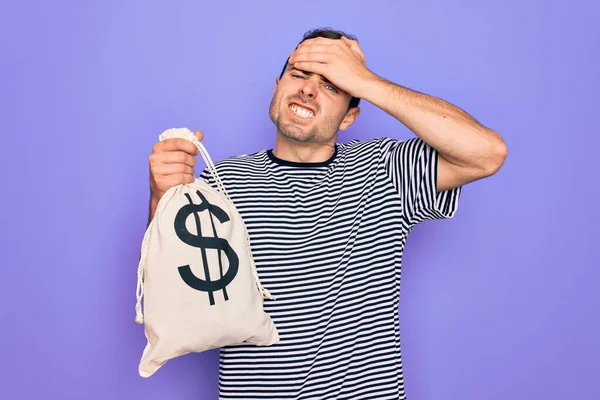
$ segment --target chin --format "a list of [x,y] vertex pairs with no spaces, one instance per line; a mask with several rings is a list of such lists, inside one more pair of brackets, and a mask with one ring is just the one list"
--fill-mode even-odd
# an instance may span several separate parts
[[316,141],[316,135],[312,132],[307,132],[299,127],[292,124],[282,124],[278,129],[281,135],[287,138],[295,141],[304,143]]

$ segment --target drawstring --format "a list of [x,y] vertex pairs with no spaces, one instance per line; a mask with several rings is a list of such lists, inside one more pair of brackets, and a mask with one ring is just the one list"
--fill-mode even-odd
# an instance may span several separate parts
[[[192,132],[186,128],[175,128],[165,131],[160,135],[159,140],[163,141],[169,138],[179,137],[191,141],[198,149],[217,185],[218,190],[226,196],[231,205],[235,207],[224,186],[218,174],[215,166],[210,156],[204,146]],[[136,312],[135,322],[141,325],[144,321],[141,302],[143,295],[143,277],[145,262],[149,246],[150,236],[150,232],[154,224],[154,217],[147,228],[143,239],[140,260],[138,265],[137,276],[136,303],[135,308]],[[261,283],[256,268],[251,250],[249,234],[244,223],[242,222],[246,239],[246,246],[252,271],[257,288],[262,297],[266,299],[277,300],[266,288],[264,288]]]
[[[218,174],[215,166],[208,152],[196,136],[192,134],[189,138],[196,146],[198,149],[210,171],[212,176],[216,183],[218,188],[226,197],[232,205],[234,205],[225,188]],[[263,298],[275,300],[275,298],[267,289],[263,287],[258,276],[251,249],[249,235],[246,227],[244,223],[243,224],[245,232],[246,244],[250,262],[252,266],[252,270],[257,287]]]
[[143,275],[145,260],[146,259],[149,246],[150,232],[154,224],[154,218],[152,220],[147,228],[143,239],[140,260],[138,265],[137,274],[136,304],[135,308],[136,314],[135,323],[141,324],[144,322],[141,303],[143,295]]
[[[211,172],[211,174],[215,181],[219,190],[222,192],[233,206],[233,202],[229,196],[219,176],[212,160],[208,152],[195,135],[189,139],[195,144]],[[274,296],[265,288],[261,284],[253,259],[249,237],[245,224],[241,224],[244,226],[248,254],[252,265],[252,271],[259,291],[264,298],[275,300]]]

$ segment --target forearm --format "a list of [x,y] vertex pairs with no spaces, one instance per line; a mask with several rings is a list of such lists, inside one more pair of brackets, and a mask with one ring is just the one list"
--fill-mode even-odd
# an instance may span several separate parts
[[459,108],[443,100],[399,86],[379,77],[373,77],[364,87],[361,97],[385,111],[400,121],[425,142],[435,149],[449,162],[457,166],[487,168],[494,168],[503,159],[504,143],[500,135],[482,125],[467,113]]

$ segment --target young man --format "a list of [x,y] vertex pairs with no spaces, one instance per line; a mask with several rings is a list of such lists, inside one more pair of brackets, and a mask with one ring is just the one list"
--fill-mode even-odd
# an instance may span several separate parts
[[[331,30],[310,31],[289,58],[277,80],[269,112],[276,127],[276,148],[217,162],[218,172],[248,228],[253,254],[262,283],[277,297],[277,301],[265,301],[265,309],[277,326],[281,342],[269,347],[242,345],[220,349],[220,399],[406,399],[399,342],[398,306],[402,253],[410,229],[421,221],[453,217],[456,211],[462,185],[494,174],[503,164],[508,150],[501,137],[460,109],[444,101],[395,85],[370,71],[355,37]],[[196,148],[189,142],[174,139],[156,144],[150,157],[151,175],[151,218],[162,193],[175,184],[193,182]],[[367,100],[398,119],[418,137],[403,141],[390,138],[350,142],[346,145],[337,142],[337,131],[346,129],[359,117],[358,99]],[[215,185],[207,171],[200,176]]]

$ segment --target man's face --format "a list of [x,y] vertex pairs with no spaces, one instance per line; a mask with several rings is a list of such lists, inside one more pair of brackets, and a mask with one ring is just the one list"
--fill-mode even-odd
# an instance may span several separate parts
[[357,108],[348,111],[348,107],[351,97],[330,83],[323,76],[298,70],[289,64],[281,79],[277,79],[276,86],[270,106],[270,117],[277,127],[279,133],[289,139],[299,142],[330,142],[334,140],[339,129],[345,130],[353,121],[356,115]]

